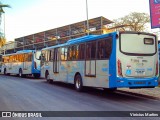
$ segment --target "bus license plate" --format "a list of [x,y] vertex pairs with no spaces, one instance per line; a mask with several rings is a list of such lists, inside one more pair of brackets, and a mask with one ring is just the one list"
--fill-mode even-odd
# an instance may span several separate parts
[[137,74],[135,75],[144,75],[145,73],[145,71],[143,70],[138,70],[134,72]]

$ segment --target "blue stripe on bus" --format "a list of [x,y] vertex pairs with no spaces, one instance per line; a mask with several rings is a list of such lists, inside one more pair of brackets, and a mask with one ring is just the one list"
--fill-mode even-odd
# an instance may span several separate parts
[[117,69],[116,71],[116,47],[113,46],[116,46],[116,33],[114,33],[112,39],[112,51],[109,61],[109,88],[113,88],[117,87],[116,84],[116,75],[117,77],[116,73]]

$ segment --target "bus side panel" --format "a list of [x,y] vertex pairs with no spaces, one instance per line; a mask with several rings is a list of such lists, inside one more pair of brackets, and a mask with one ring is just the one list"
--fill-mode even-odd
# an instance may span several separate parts
[[68,62],[66,61],[61,61],[60,67],[59,70],[59,75],[60,73],[59,80],[61,81],[68,82],[68,71],[69,73],[68,67],[69,69]]
[[67,64],[67,74],[64,74],[68,76],[65,77],[66,81],[64,81],[70,83],[74,84],[74,78],[76,73],[79,73],[81,75],[83,84],[85,84],[84,77],[83,79],[84,73],[84,68],[85,62],[83,61],[68,61]]
[[20,62],[14,62],[9,64],[12,64],[12,70],[9,72],[15,74],[19,74],[19,69],[22,63]]
[[24,62],[23,68],[22,71],[23,69],[23,74],[31,74],[32,66],[32,62]]

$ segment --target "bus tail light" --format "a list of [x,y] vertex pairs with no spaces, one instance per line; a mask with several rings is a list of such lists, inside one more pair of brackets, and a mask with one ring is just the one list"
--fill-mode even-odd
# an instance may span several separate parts
[[34,68],[37,69],[37,65],[35,61],[34,64]]
[[123,76],[122,73],[122,67],[121,62],[118,58],[117,65],[118,63],[118,75],[122,77]]
[[156,63],[156,74],[155,74],[157,77],[158,73],[158,60]]

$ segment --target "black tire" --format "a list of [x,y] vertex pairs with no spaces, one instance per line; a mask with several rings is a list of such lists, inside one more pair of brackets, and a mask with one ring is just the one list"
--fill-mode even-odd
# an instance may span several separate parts
[[46,71],[45,76],[47,82],[49,83],[53,83],[53,80],[50,79],[49,73],[50,72]]
[[36,73],[34,74],[34,78],[38,79],[39,77],[40,79],[40,74]]
[[7,75],[7,72],[5,67],[4,71],[4,75]]
[[22,69],[19,69],[19,77],[21,77],[22,79],[23,75]]
[[74,82],[75,88],[78,92],[82,92],[83,90],[83,84],[81,75],[77,74],[79,75],[76,75]]

